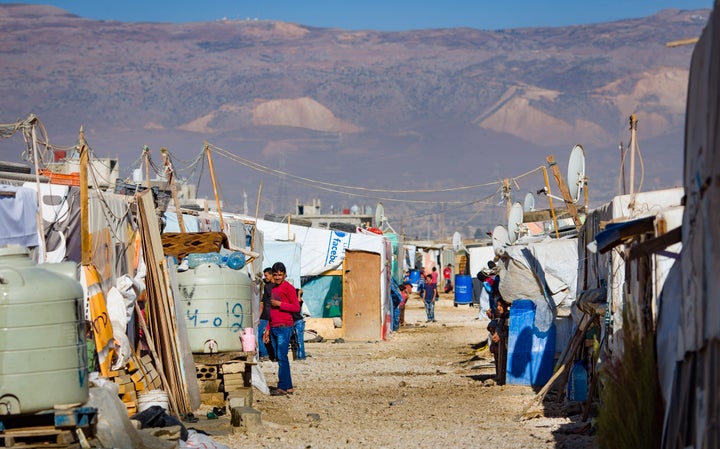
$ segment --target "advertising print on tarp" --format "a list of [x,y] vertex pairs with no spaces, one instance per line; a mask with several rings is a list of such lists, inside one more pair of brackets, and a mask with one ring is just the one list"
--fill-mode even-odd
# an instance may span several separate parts
[[351,234],[339,231],[332,230],[330,234],[324,264],[327,267],[337,267],[344,257],[345,250],[350,244]]

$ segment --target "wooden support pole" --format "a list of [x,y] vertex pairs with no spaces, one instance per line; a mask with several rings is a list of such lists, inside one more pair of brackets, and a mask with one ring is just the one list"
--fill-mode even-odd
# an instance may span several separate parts
[[186,231],[178,198],[176,182],[174,174],[174,169],[170,160],[167,148],[162,147],[160,151],[163,158],[163,162],[168,183],[170,187],[172,197],[178,221],[180,232],[185,233]]
[[637,120],[635,114],[631,114],[629,119],[629,123],[631,135],[630,140],[630,185],[629,194],[633,196],[635,189],[635,181],[634,177],[635,173],[635,156],[637,144]]
[[150,166],[149,153],[150,149],[147,145],[143,147],[143,159],[145,167],[146,182],[146,186],[148,190],[151,188],[150,175]]
[[88,176],[88,168],[89,158],[87,146],[84,135],[83,127],[81,126],[79,133],[80,159],[80,196],[81,240],[81,262],[82,266],[89,266],[91,263],[91,254],[89,225],[89,199]]
[[549,155],[546,160],[552,172],[563,199],[577,229],[579,230],[582,226],[576,207],[571,196],[568,188],[560,169],[555,160],[553,155]]
[[506,201],[506,205],[507,213],[508,215],[512,207],[512,202],[510,193],[511,191],[510,183],[508,178],[503,179],[503,196],[504,194]]
[[559,238],[559,234],[557,218],[555,212],[551,195],[551,191],[547,171],[547,169],[544,165],[542,168],[543,172],[546,191],[549,203],[549,206],[551,213],[554,226],[556,238]]
[[219,215],[220,227],[220,231],[224,233],[224,226],[219,197],[218,193],[217,186],[211,154],[210,149],[208,144],[206,142],[205,147],[206,156],[208,161],[208,165],[211,176],[216,203],[217,210]]

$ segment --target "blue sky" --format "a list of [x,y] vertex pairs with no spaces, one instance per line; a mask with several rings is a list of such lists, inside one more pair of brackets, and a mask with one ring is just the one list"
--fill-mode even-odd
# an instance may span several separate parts
[[690,10],[713,7],[713,0],[442,0],[200,0],[30,0],[0,0],[0,3],[19,3],[52,4],[82,17],[129,22],[190,22],[229,19],[247,19],[276,20],[320,27],[334,27],[354,30],[365,29],[392,31],[414,29],[464,27],[487,29],[545,26],[557,26],[601,22],[646,16],[667,8]]

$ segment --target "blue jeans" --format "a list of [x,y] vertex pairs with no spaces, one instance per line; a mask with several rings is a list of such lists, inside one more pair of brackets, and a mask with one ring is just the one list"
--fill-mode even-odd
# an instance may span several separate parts
[[295,360],[305,360],[306,356],[304,342],[304,338],[305,322],[303,318],[299,320],[294,321],[294,330],[296,337],[297,347],[295,355]]
[[425,302],[425,308],[428,321],[429,320],[434,320],[434,302]]
[[258,347],[258,356],[262,358],[263,357],[268,357],[269,355],[268,351],[263,339],[264,332],[268,324],[268,320],[264,320],[260,319],[259,321],[257,333]]
[[275,350],[276,348],[276,356],[278,360],[278,383],[277,388],[284,390],[287,390],[293,388],[289,360],[288,355],[290,339],[294,328],[289,326],[284,327],[271,327],[271,336]]
[[392,310],[392,330],[397,332],[400,326],[400,307],[398,306],[394,306]]

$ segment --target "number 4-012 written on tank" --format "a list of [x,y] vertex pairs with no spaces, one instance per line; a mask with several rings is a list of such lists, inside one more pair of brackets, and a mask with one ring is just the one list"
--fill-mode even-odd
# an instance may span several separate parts
[[224,324],[234,332],[240,332],[243,328],[243,305],[240,303],[231,304],[226,302],[226,310],[225,317],[219,315],[205,314],[197,308],[191,313],[190,309],[186,311],[186,318],[191,322],[193,327],[207,327],[211,326],[217,328],[223,327]]

